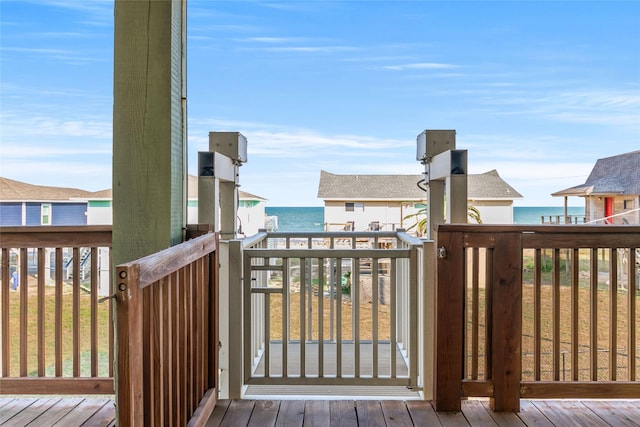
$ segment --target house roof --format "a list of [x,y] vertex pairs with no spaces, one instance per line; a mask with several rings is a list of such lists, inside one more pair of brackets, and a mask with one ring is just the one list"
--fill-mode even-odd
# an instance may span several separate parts
[[[112,200],[112,189],[107,189],[95,192],[86,191],[82,189],[35,185],[0,177],[0,201],[50,201],[91,200]],[[197,177],[188,174],[188,199],[197,199],[198,195],[197,185],[198,181]],[[262,201],[267,199],[243,191],[239,191],[239,196],[240,200],[257,200]]]
[[498,172],[495,169],[481,174],[468,174],[467,186],[468,198],[474,200],[510,200],[524,198],[521,194],[499,176]]
[[640,194],[640,150],[605,158],[598,159],[585,183],[550,194],[555,197],[562,196],[617,195],[636,195]]
[[0,177],[0,200],[5,201],[67,201],[71,199],[82,198],[88,198],[92,194],[91,192],[75,188],[45,186],[35,185]]
[[[188,198],[193,200],[198,198],[198,177],[190,174],[188,175],[187,188]],[[240,200],[253,200],[264,201],[269,200],[262,197],[240,190],[238,196]]]
[[[318,193],[318,198],[329,200],[424,200],[425,192],[417,186],[418,182],[423,179],[423,175],[339,175],[321,171]],[[496,169],[482,174],[469,174],[467,179],[468,183],[468,198],[475,200],[499,200],[522,198],[522,195],[502,179]]]

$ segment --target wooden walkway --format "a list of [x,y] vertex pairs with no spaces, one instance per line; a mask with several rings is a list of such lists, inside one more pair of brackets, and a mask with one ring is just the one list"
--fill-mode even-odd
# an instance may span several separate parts
[[[494,413],[486,400],[463,400],[461,413],[436,413],[430,402],[416,400],[223,400],[218,402],[207,426],[231,426],[235,427],[256,426],[364,426],[368,427],[385,426],[525,426],[545,427],[586,426],[640,426],[640,400],[582,401],[568,400],[562,401],[522,400],[520,413]],[[112,398],[75,398],[57,396],[53,397],[0,397],[0,426],[93,426],[98,427],[115,426],[115,408]]]
[[371,400],[285,400],[281,401],[265,400],[221,400],[217,405],[206,427],[223,426],[243,427],[248,426],[364,426],[368,427],[401,426],[532,426],[540,427],[551,426],[563,427],[568,426],[613,426],[640,426],[640,400],[628,401],[563,401],[525,400],[521,401],[521,411],[517,413],[495,413],[490,410],[488,400],[463,400],[461,413],[435,413],[430,401],[402,400],[387,401]]
[[115,426],[115,409],[113,397],[97,398],[93,397],[89,398],[60,396],[44,397],[0,397],[0,426],[20,427],[25,426],[62,426],[66,427],[89,426],[98,427]]

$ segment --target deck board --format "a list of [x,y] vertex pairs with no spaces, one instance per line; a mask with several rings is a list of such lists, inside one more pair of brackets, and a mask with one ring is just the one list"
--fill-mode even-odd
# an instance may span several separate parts
[[359,425],[363,425],[373,427],[385,427],[384,416],[380,401],[370,400],[363,400],[359,401],[356,401],[356,409]]
[[293,401],[295,400],[288,400],[286,401],[282,401],[280,407],[280,411],[278,416],[277,425],[288,426],[288,427],[303,426],[305,407],[305,402],[302,400]]
[[542,400],[534,403],[554,425],[583,427],[581,426],[605,427],[609,425],[605,422],[580,401],[546,401]]
[[280,405],[280,401],[273,401],[269,400],[267,401],[256,401],[248,426],[251,427],[264,427],[273,426],[275,423],[277,418]]
[[[22,410],[11,417],[7,423],[8,426],[10,424],[18,426],[22,425],[25,426],[39,417],[43,413],[58,402],[62,398],[58,397],[54,397],[50,398],[39,399],[27,406]],[[2,420],[4,423],[4,409],[0,410],[3,415]]]
[[399,401],[395,400],[393,401],[382,401],[381,404],[384,417],[387,426],[408,427],[413,426],[413,421],[407,409],[405,401]]
[[115,424],[115,408],[112,397],[90,398],[59,396],[51,396],[47,397],[0,397],[0,426],[12,426],[20,427],[28,425],[39,426],[51,426],[58,425],[68,427],[107,427]]
[[340,427],[350,427],[358,424],[354,402],[349,400],[338,400],[336,401],[331,401],[330,404],[331,417],[330,422],[331,426]]
[[95,414],[106,405],[113,405],[111,399],[102,398],[104,399],[85,399],[71,411],[61,418],[54,426],[64,427],[74,425],[83,425],[90,420],[93,416]]
[[637,413],[638,406],[626,401],[605,401],[603,402],[594,402],[589,405],[589,409],[597,414],[601,418],[610,425],[630,427],[636,427],[640,426],[640,418],[636,415],[633,419],[631,414]]
[[[640,400],[521,400],[521,411],[516,413],[506,412],[496,413],[491,410],[487,400],[475,399],[462,401],[462,412],[450,413],[435,412],[430,401],[406,400],[264,400],[219,400],[206,426],[287,426],[291,427],[314,426],[349,426],[356,425],[379,426],[505,426],[556,427],[575,426],[631,426],[640,427]],[[113,398],[88,398],[53,396],[47,397],[8,397],[0,397],[0,426],[49,425],[108,427],[115,425],[115,409]]]
[[309,400],[305,402],[304,411],[304,418],[303,427],[330,427],[330,402],[325,400]]
[[429,401],[415,401],[406,401],[406,405],[409,413],[414,424],[421,422],[425,425],[434,426],[440,426],[441,424],[435,411],[433,407]]

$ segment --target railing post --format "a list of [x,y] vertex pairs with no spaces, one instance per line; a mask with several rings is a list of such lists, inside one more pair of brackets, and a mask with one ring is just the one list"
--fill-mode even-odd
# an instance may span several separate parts
[[221,273],[221,277],[228,277],[227,288],[227,301],[221,300],[221,313],[226,313],[227,323],[224,333],[226,334],[226,345],[225,354],[228,365],[228,399],[240,399],[244,380],[243,371],[243,359],[251,356],[244,354],[243,345],[243,326],[244,322],[243,297],[243,253],[241,240],[229,240],[227,244],[227,263],[222,263],[223,268],[229,268],[225,275]]
[[143,382],[143,339],[142,335],[143,327],[142,292],[139,288],[138,278],[139,266],[135,264],[130,267],[118,267],[115,281],[117,301],[116,305],[118,330],[117,337],[117,353],[116,402],[118,425],[143,425],[144,417]]
[[491,281],[493,301],[492,306],[492,341],[491,345],[493,382],[494,393],[490,401],[491,408],[495,411],[520,411],[521,352],[522,320],[522,246],[520,233],[496,233],[493,254],[494,261],[493,276]]
[[435,356],[436,360],[435,389],[435,409],[439,411],[452,412],[461,410],[461,401],[464,355],[464,308],[465,262],[463,240],[463,234],[459,232],[443,232],[438,229],[436,253],[443,249],[442,255],[439,254],[436,264],[437,268],[436,309],[436,343]]
[[422,329],[420,333],[422,354],[421,359],[422,363],[421,374],[423,389],[423,400],[433,400],[434,392],[435,336],[435,314],[436,306],[435,302],[436,294],[436,273],[435,242],[431,241],[424,241],[422,249],[422,260],[423,264],[421,285],[422,289],[420,313]]
[[408,294],[409,298],[408,303],[409,319],[411,319],[409,326],[409,344],[408,348],[409,364],[409,380],[411,386],[417,386],[417,380],[419,371],[418,354],[418,311],[420,268],[421,268],[419,255],[420,253],[419,248],[415,246],[411,246],[409,264],[409,279]]

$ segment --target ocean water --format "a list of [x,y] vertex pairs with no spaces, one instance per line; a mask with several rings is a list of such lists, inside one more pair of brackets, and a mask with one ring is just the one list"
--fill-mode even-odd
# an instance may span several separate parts
[[[564,207],[514,207],[514,224],[541,224],[541,216],[547,216],[546,221],[548,221],[550,216],[564,216]],[[568,207],[568,214],[572,216],[584,217],[585,211],[584,207]]]
[[[323,207],[266,207],[265,211],[268,216],[278,216],[278,231],[324,231],[324,212]],[[519,224],[541,224],[541,216],[560,215],[564,215],[564,207],[514,207],[514,223]],[[576,216],[584,216],[584,207],[568,207],[568,214]]]
[[324,207],[265,207],[265,212],[267,216],[278,216],[278,231],[288,231],[292,232],[303,231],[324,231]]

